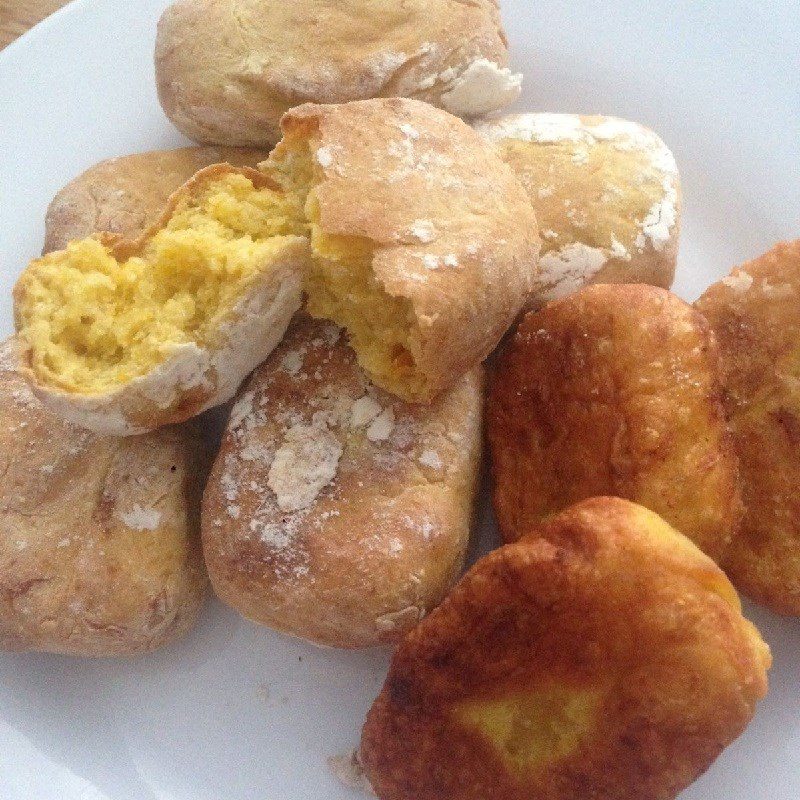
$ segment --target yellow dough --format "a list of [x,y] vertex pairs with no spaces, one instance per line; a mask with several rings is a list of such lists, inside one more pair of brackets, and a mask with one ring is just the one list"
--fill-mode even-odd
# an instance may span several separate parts
[[172,422],[178,422],[232,397],[242,378],[272,350],[300,303],[300,272],[307,249],[295,203],[259,172],[220,165],[203,170],[175,194],[161,222],[134,244],[113,240],[109,236],[79,240],[30,264],[15,287],[15,320],[24,348],[24,363],[31,371],[35,386],[48,387],[41,397],[73,421],[105,433],[135,433]]
[[430,402],[489,354],[516,317],[530,289],[536,268],[538,244],[533,208],[511,172],[469,126],[452,116],[417,101],[393,99],[334,106],[303,106],[285,115],[285,139],[258,171],[219,165],[201,171],[173,196],[160,222],[133,244],[104,237],[80,240],[31,263],[15,286],[15,318],[23,350],[23,364],[38,394],[61,414],[100,433],[134,433],[187,418],[232,396],[242,379],[271,352],[300,304],[301,281],[308,294],[308,311],[346,326],[361,365],[375,383],[407,401]]

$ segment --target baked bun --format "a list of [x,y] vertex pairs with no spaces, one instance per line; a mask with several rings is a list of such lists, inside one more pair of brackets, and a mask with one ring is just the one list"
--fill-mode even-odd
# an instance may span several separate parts
[[99,433],[125,435],[144,432],[165,424],[180,422],[231,398],[244,378],[270,353],[301,303],[300,274],[309,247],[290,201],[268,178],[255,170],[218,165],[202,170],[174,194],[160,220],[139,239],[130,243],[107,234],[72,242],[64,249],[32,261],[14,288],[15,320],[22,348],[22,367],[38,396],[63,418]]
[[721,570],[692,544],[653,513],[618,498],[596,498],[548,519],[518,542],[492,552],[473,567],[440,606],[402,641],[395,653],[385,685],[367,717],[359,753],[369,778],[380,800],[671,800],[710,766],[723,749],[745,729],[766,690],[770,653],[755,627],[743,618],[737,594]]
[[606,494],[627,498],[652,509],[718,561],[737,529],[741,514],[736,462],[723,411],[716,341],[704,317],[664,289],[640,285],[598,285],[588,287],[525,317],[496,365],[486,413],[494,480],[494,503],[503,537],[511,542],[546,516],[588,497]]
[[171,194],[201,169],[216,163],[229,163],[233,165],[254,167],[269,154],[267,150],[219,147],[187,147],[170,150],[153,151],[109,159],[93,166],[70,182],[57,193],[50,204],[46,216],[44,253],[65,248],[70,241],[85,238],[97,232],[107,231],[128,239],[136,239],[157,222]]
[[207,585],[199,541],[200,498],[207,460],[204,446],[192,426],[165,428],[146,436],[122,438],[99,437],[56,418],[39,403],[18,371],[13,339],[0,344],[0,533],[0,648],[17,650],[38,650],[82,656],[120,656],[150,651],[184,634],[193,625]]
[[106,235],[78,241],[31,263],[15,286],[15,320],[23,347],[23,367],[40,397],[64,417],[99,433],[132,434],[186,419],[233,396],[241,380],[271,352],[300,304],[300,283],[304,277],[310,312],[346,325],[359,360],[376,384],[408,401],[429,402],[489,355],[518,313],[533,281],[538,246],[533,209],[510,170],[464,122],[421,102],[391,98],[337,106],[303,106],[285,115],[286,139],[262,166],[263,172],[219,164],[200,171],[173,195],[159,222],[133,243]]
[[725,557],[724,567],[741,591],[780,614],[800,614],[800,406],[800,240],[778,245],[764,255],[734,270],[732,274],[708,289],[695,305],[708,319],[719,340],[726,406],[739,459],[745,512],[742,530]]
[[369,384],[337,326],[300,316],[265,364],[255,372],[237,401],[204,497],[202,530],[205,558],[218,597],[254,621],[322,645],[353,649],[397,640],[442,599],[462,570],[468,538],[481,446],[482,375],[479,368],[464,376],[431,406],[408,405]]
[[178,129],[196,141],[234,145],[272,146],[280,137],[279,120],[285,111],[304,102],[340,103],[377,97],[406,96],[429,102],[458,115],[477,116],[503,108],[519,96],[521,76],[509,73],[507,42],[501,27],[497,0],[350,0],[336,3],[329,0],[247,0],[233,4],[211,0],[178,0],[164,12],[158,26],[155,55],[157,87],[163,109]]
[[264,167],[277,180],[291,183],[304,196],[313,254],[305,282],[308,312],[345,326],[361,366],[375,384],[409,402],[430,402],[494,349],[521,309],[535,275],[538,245],[535,218],[530,202],[510,171],[479,136],[459,119],[418,101],[388,98],[336,106],[303,106],[289,112],[282,121],[285,136]]
[[536,309],[589,283],[643,283],[669,288],[674,278],[680,223],[681,191],[677,167],[672,153],[655,133],[635,123],[613,117],[539,113],[509,115],[475,124],[476,130],[496,145],[499,155],[509,164],[523,185],[534,207],[542,240],[539,275],[528,306]]

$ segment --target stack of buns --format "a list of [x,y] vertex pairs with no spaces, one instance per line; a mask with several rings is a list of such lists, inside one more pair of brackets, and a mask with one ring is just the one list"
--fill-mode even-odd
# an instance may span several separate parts
[[[793,488],[800,469],[799,246],[785,245],[732,273],[691,306],[671,294],[680,232],[681,185],[674,157],[655,133],[620,118],[546,113],[498,114],[520,94],[495,0],[305,2],[178,0],[162,16],[156,42],[156,81],[164,111],[199,146],[125,156],[94,166],[57,193],[47,213],[44,254],[26,267],[14,290],[15,335],[0,347],[0,469],[0,646],[91,656],[142,653],[190,629],[209,579],[217,595],[248,619],[317,644],[348,649],[398,643],[386,684],[369,714],[355,761],[382,800],[569,800],[587,797],[668,800],[693,781],[746,726],[765,691],[770,650],[743,615],[734,585],[780,613],[800,614],[800,508]],[[484,397],[495,509],[504,544],[463,576],[482,459]]]

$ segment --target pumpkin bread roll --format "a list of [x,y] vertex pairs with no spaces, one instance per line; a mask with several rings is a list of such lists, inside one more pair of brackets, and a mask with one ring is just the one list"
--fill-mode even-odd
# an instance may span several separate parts
[[628,498],[655,511],[717,561],[737,530],[741,515],[736,459],[723,410],[716,341],[704,317],[664,289],[641,285],[598,285],[587,287],[526,316],[500,358],[492,378],[486,417],[494,480],[494,503],[503,537],[511,542],[541,519],[587,497],[607,494]]
[[736,539],[722,564],[739,590],[778,613],[800,615],[800,439],[800,240],[778,245],[764,255],[734,270],[732,274],[708,289],[695,305],[708,319],[717,336],[720,347],[725,400],[739,461],[745,510],[741,536]]
[[430,402],[491,353],[520,311],[535,277],[538,247],[535,218],[531,204],[510,170],[478,135],[459,119],[415,100],[387,99],[332,106],[303,106],[290,111],[283,119],[284,138],[262,168],[286,186],[294,187],[303,197],[313,252],[304,281],[309,313],[345,327],[360,364],[375,384],[409,402]]
[[170,427],[141,437],[118,438],[100,437],[58,419],[40,404],[17,369],[15,346],[10,338],[0,346],[0,530],[0,647],[15,650],[38,650],[81,656],[119,656],[148,652],[184,634],[193,625],[207,585],[199,538],[200,497],[208,459],[206,450],[193,426]]
[[97,232],[107,231],[128,239],[136,239],[157,222],[171,194],[201,169],[217,163],[254,167],[269,155],[267,150],[220,147],[185,147],[176,149],[145,152],[105,160],[88,169],[65,186],[55,195],[46,212],[44,253],[65,248],[70,241],[87,237]]
[[159,222],[134,241],[125,241],[108,234],[71,242],[66,248],[31,262],[14,288],[15,321],[22,348],[22,367],[38,396],[63,418],[102,434],[129,435],[185,420],[232,397],[243,379],[265,358],[280,339],[301,302],[300,275],[309,248],[293,200],[259,171],[219,164],[200,171],[173,195]]
[[157,87],[163,110],[179,130],[196,141],[232,145],[271,146],[280,139],[279,122],[284,112],[305,102],[329,104],[380,97],[403,96],[417,98],[462,116],[479,116],[505,107],[519,95],[522,77],[507,70],[508,50],[496,0],[302,0],[247,0],[233,4],[216,0],[178,0],[165,11],[158,25],[155,55]]
[[691,543],[649,510],[617,498],[596,498],[579,504],[526,531],[520,541],[500,548],[478,561],[437,609],[406,636],[395,652],[386,683],[366,718],[359,756],[378,798],[387,800],[670,800],[699,776],[748,725],[758,700],[766,694],[770,653],[755,627],[742,616],[739,598],[722,571]]
[[672,153],[655,133],[635,123],[612,117],[541,113],[507,115],[476,124],[477,131],[495,144],[499,155],[512,167],[534,206],[542,240],[539,275],[528,306],[536,309],[589,283],[643,283],[670,288],[675,272],[680,224],[681,192],[677,167]]
[[538,245],[533,209],[512,173],[485,142],[461,120],[416,100],[389,99],[335,106],[303,106],[285,115],[286,139],[261,166],[262,172],[219,164],[201,171],[173,195],[161,221],[134,243],[114,240],[108,235],[77,241],[30,264],[15,287],[15,318],[23,348],[25,371],[40,397],[67,418],[101,433],[129,434],[184,420],[231,397],[242,379],[270,353],[300,303],[301,279],[307,292],[309,312],[346,326],[359,361],[376,384],[407,401],[430,402],[491,353],[520,310],[535,275]]
[[462,571],[468,538],[481,448],[482,373],[477,367],[429,406],[405,404],[369,383],[336,325],[299,316],[281,344],[251,378],[236,403],[204,496],[202,529],[206,563],[217,595],[251,620],[325,646],[359,648],[397,640],[441,600]]

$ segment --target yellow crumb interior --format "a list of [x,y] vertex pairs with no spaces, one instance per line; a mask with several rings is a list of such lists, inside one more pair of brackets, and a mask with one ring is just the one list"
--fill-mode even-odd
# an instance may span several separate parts
[[332,320],[346,328],[361,365],[375,383],[407,400],[425,399],[427,381],[417,367],[421,347],[410,301],[389,295],[377,282],[372,267],[374,249],[366,239],[327,235],[321,229],[314,187],[323,177],[314,158],[315,141],[299,136],[283,143],[269,161],[260,166],[281,184],[281,190],[255,187],[247,175],[231,172],[208,179],[208,183],[181,200],[166,225],[151,237],[136,256],[118,261],[112,249],[93,238],[73,242],[65,249],[32,262],[18,283],[15,312],[19,334],[30,346],[32,369],[42,383],[70,392],[93,395],[109,392],[151,371],[169,358],[176,346],[187,343],[212,346],[222,320],[270,266],[290,236],[311,241],[311,258],[304,276],[308,310],[314,316]]
[[574,753],[584,738],[595,729],[601,698],[599,691],[558,686],[551,686],[534,691],[514,692],[502,698],[464,701],[453,709],[453,715],[463,726],[478,733],[489,742],[509,768],[517,772],[532,772]]
[[150,238],[139,255],[119,261],[108,247],[93,238],[71,242],[67,248],[34,261],[20,280],[16,311],[19,333],[31,347],[33,371],[45,382],[71,392],[90,394],[106,392],[148,372],[167,359],[174,346],[189,342],[208,344],[223,319],[254,281],[274,263],[274,256],[291,238],[303,234],[304,228],[289,197],[268,188],[257,188],[242,174],[230,173],[210,181],[197,195],[180,202],[166,226]]
[[368,241],[352,237],[325,235],[318,224],[313,204],[308,208],[311,227],[312,259],[306,279],[307,309],[312,316],[332,320],[347,329],[351,344],[358,355],[359,363],[376,383],[409,400],[425,396],[425,377],[414,368],[420,348],[411,305],[408,300],[390,296],[376,282],[372,269],[373,247]]
[[270,164],[282,174],[284,184],[301,193],[305,189],[307,193],[303,213],[308,222],[312,257],[305,277],[306,307],[311,316],[331,320],[346,329],[361,366],[375,383],[406,400],[412,401],[427,397],[427,380],[417,367],[421,349],[420,337],[410,300],[390,295],[377,281],[373,269],[374,247],[369,240],[353,236],[331,235],[323,231],[314,187],[321,179],[321,171],[312,156],[316,149],[316,142],[298,139],[286,141],[278,150],[279,158],[271,160]]

